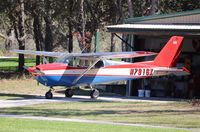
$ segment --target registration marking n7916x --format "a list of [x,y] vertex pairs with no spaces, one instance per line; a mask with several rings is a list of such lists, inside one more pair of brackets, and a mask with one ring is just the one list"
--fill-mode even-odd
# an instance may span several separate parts
[[130,75],[137,76],[152,76],[153,74],[153,69],[151,68],[132,68],[134,69],[130,69]]

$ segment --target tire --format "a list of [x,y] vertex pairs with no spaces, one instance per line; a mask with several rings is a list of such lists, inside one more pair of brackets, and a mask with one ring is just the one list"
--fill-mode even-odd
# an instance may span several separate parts
[[70,98],[74,95],[74,91],[71,89],[66,89],[65,94],[66,97]]
[[45,97],[47,99],[52,99],[53,97],[53,95],[51,91],[47,91],[49,92],[46,92]]
[[100,93],[99,92],[96,88],[95,90],[92,90],[90,95],[92,99],[97,99],[98,98]]

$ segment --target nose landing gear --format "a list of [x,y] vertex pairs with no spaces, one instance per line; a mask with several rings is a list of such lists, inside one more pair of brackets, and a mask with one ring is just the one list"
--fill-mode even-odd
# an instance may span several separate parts
[[50,89],[47,93],[46,91],[45,98],[48,99],[52,99],[53,97],[53,95]]
[[46,91],[45,98],[48,99],[52,99],[53,97],[53,92],[52,94],[53,87],[50,87],[50,89],[47,93]]

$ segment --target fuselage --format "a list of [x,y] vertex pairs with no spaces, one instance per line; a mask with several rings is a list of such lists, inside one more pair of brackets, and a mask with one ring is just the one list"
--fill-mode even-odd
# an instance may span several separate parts
[[145,63],[134,63],[117,65],[107,66],[99,68],[95,68],[95,67],[91,69],[82,76],[78,81],[74,83],[74,81],[88,68],[80,67],[76,67],[68,66],[67,64],[63,63],[54,63],[50,64],[37,65],[35,68],[44,74],[38,74],[34,77],[41,83],[47,86],[64,86],[68,87],[81,85],[85,84],[86,85],[90,85],[104,83],[117,81],[126,80],[130,80],[134,79],[152,77],[154,74],[154,67]]

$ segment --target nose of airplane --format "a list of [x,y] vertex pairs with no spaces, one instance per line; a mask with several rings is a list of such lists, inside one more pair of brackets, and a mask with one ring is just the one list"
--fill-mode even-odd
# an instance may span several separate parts
[[31,67],[25,67],[24,65],[24,69],[25,69],[34,76],[39,76],[37,75],[45,74],[41,72],[40,69],[37,68],[37,66]]
[[35,67],[30,67],[26,69],[31,73],[33,73],[35,71],[36,67],[34,66]]

